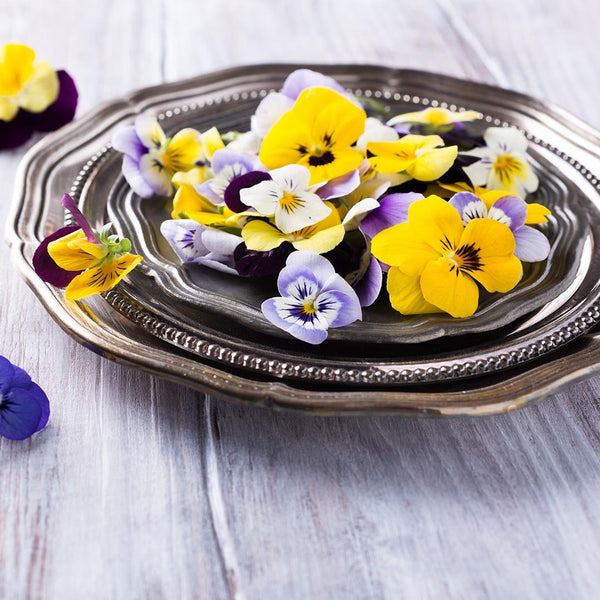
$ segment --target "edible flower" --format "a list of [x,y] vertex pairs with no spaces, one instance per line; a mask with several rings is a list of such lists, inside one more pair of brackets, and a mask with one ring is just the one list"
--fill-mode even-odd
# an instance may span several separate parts
[[269,172],[271,179],[263,181],[251,187],[242,189],[240,193],[240,199],[242,203],[255,209],[261,216],[274,217],[275,224],[280,231],[287,234],[319,222],[328,216],[332,211],[331,207],[325,204],[309,185],[311,174],[307,167],[295,164],[282,167]]
[[363,160],[363,155],[352,146],[364,131],[366,115],[362,109],[339,93],[327,88],[309,88],[301,93],[291,110],[285,113],[268,132],[262,143],[259,158],[268,169],[275,169],[290,164],[300,164],[308,168],[311,174],[310,185],[327,181],[343,175],[357,168]]
[[280,272],[277,283],[280,296],[268,299],[261,306],[264,316],[272,323],[300,340],[312,344],[321,344],[327,337],[329,329],[344,326],[362,318],[360,303],[356,294],[352,288],[335,270],[329,261],[316,253],[304,251],[297,251],[289,255],[284,268]]
[[14,440],[24,440],[45,427],[48,421],[50,413],[49,402],[46,394],[31,378],[24,370],[13,364],[4,357],[0,356],[0,436]]
[[524,134],[517,129],[511,128],[494,127],[487,129],[483,136],[486,146],[472,149],[463,153],[463,154],[477,157],[481,159],[469,166],[464,167],[464,170],[475,186],[485,186],[490,190],[503,190],[523,198],[529,193],[534,192],[538,186],[538,178],[530,164],[527,155],[528,142]]
[[474,218],[464,226],[459,211],[436,195],[411,203],[408,213],[408,222],[396,225],[379,233],[372,239],[372,251],[375,257],[391,266],[387,285],[392,307],[404,314],[415,314],[444,311],[456,318],[470,317],[477,310],[479,297],[478,282],[489,292],[507,292],[517,284],[522,274],[522,267],[518,258],[514,255],[515,239],[509,227],[503,223],[489,218]]
[[425,136],[409,134],[402,137],[396,142],[372,142],[367,145],[367,151],[373,155],[368,160],[374,170],[383,173],[404,173],[419,181],[432,181],[437,179],[450,169],[456,159],[458,152],[457,146],[451,146],[445,147],[442,138],[436,135]]
[[77,106],[78,94],[73,80],[64,70],[54,71],[47,61],[36,63],[34,50],[23,44],[7,44],[0,51],[0,149],[13,148],[25,143],[35,131],[53,131],[72,120]]
[[57,238],[56,232],[40,244],[33,257],[33,265],[36,272],[44,281],[65,288],[65,297],[69,300],[78,300],[111,289],[142,260],[141,256],[130,254],[131,244],[127,237],[119,240],[117,236],[108,234],[112,224],[105,225],[100,232],[94,231],[71,197],[65,193],[61,204],[71,212],[79,227],[59,230],[61,235]]
[[491,191],[482,194],[480,198],[469,192],[456,193],[449,201],[451,205],[455,207],[461,216],[464,226],[473,219],[480,218],[487,218],[496,220],[507,225],[515,236],[515,254],[521,261],[534,262],[544,260],[549,256],[550,245],[546,236],[539,231],[525,224],[527,219],[528,211],[528,206],[526,202],[517,196],[509,195],[502,191]]
[[173,192],[172,178],[175,173],[188,171],[202,165],[206,158],[200,132],[190,128],[185,128],[176,133],[172,138],[167,138],[156,117],[143,113],[137,117],[133,126],[119,129],[113,137],[112,144],[115,149],[124,154],[122,168],[123,175],[135,193],[144,198],[148,198],[155,194],[161,196],[170,196]]
[[472,121],[481,117],[480,113],[473,111],[453,111],[440,107],[429,107],[420,111],[405,113],[392,118],[387,123],[388,126],[404,125],[414,125],[419,126],[420,133],[427,135],[438,133],[444,133],[449,131],[457,125],[468,121]]

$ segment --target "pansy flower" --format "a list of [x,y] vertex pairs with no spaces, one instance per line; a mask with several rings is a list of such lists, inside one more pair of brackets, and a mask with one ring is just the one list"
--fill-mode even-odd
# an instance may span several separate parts
[[268,132],[262,143],[259,158],[268,169],[275,169],[290,164],[300,164],[308,168],[311,174],[310,184],[322,183],[343,175],[357,168],[363,160],[363,155],[352,146],[365,129],[366,113],[355,104],[335,91],[325,88],[309,88],[300,94],[292,109],[285,113]]
[[111,289],[142,260],[141,256],[130,254],[131,244],[127,237],[119,240],[116,235],[109,235],[110,224],[104,226],[100,232],[94,231],[70,196],[66,194],[62,200],[62,205],[71,212],[79,227],[59,230],[61,236],[57,237],[57,231],[42,242],[34,254],[33,265],[36,272],[44,281],[65,288],[65,297],[69,300],[78,300]]
[[469,166],[463,168],[474,185],[479,186],[485,186],[491,190],[503,190],[524,198],[527,194],[535,191],[539,185],[538,178],[530,164],[527,155],[528,141],[523,133],[513,128],[487,128],[484,136],[485,146],[466,151],[464,154],[480,158],[480,160]]
[[480,113],[473,111],[453,111],[440,107],[429,107],[420,111],[405,113],[394,117],[387,122],[387,126],[417,126],[420,134],[427,135],[447,132],[465,122],[472,121],[481,117]]
[[515,239],[508,226],[496,220],[485,218],[474,218],[464,226],[459,212],[446,201],[435,195],[412,203],[408,213],[408,221],[384,230],[372,239],[372,249],[373,255],[390,266],[387,286],[392,306],[402,314],[416,314],[432,312],[446,312],[457,318],[470,317],[477,309],[479,297],[478,282],[489,292],[507,292],[516,286],[522,275],[521,261],[514,255]]
[[170,196],[173,192],[172,178],[175,173],[188,171],[202,164],[205,158],[201,134],[193,128],[185,128],[178,132],[171,138],[167,138],[157,119],[149,114],[142,114],[136,118],[134,126],[122,128],[113,135],[112,146],[124,154],[122,172],[133,191],[143,198],[148,198],[155,194],[161,196]]
[[0,52],[0,149],[13,148],[25,143],[35,131],[53,131],[71,121],[75,113],[78,99],[78,94],[73,79],[64,70],[54,71],[47,61],[36,63],[34,50],[22,44],[7,44]]
[[291,253],[278,277],[278,289],[281,296],[268,299],[261,305],[262,312],[269,321],[298,339],[311,344],[320,344],[326,339],[329,329],[344,326],[362,318],[360,303],[353,289],[334,269],[328,260],[314,252],[299,251]]
[[534,262],[545,260],[548,256],[550,249],[549,241],[543,233],[525,224],[527,219],[528,211],[528,206],[526,202],[517,196],[509,195],[502,191],[491,191],[481,195],[481,199],[470,192],[462,192],[454,195],[449,202],[460,213],[464,226],[473,219],[482,218],[487,218],[496,220],[507,225],[514,235],[516,245],[514,253],[521,261]]
[[241,190],[240,199],[243,204],[254,208],[259,215],[273,217],[277,228],[286,235],[290,233],[319,222],[328,216],[332,210],[315,192],[315,188],[308,185],[312,174],[305,166],[293,164],[269,171],[270,179],[262,181],[255,185]]
[[13,364],[4,357],[0,356],[0,436],[15,440],[23,440],[44,428],[48,422],[50,411],[48,399],[44,391],[36,384],[24,370]]
[[404,173],[419,181],[432,181],[438,179],[453,165],[458,153],[457,145],[445,147],[442,138],[436,135],[425,136],[409,134],[394,142],[372,142],[367,145],[367,151],[373,155],[368,159],[374,170],[383,173]]

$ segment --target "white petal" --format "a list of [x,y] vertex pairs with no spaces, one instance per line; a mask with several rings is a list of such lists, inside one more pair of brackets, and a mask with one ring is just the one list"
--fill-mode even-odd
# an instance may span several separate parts
[[150,154],[146,154],[141,157],[139,164],[140,171],[147,184],[151,187],[155,194],[163,196],[170,196],[173,190],[171,180],[171,176],[167,170],[158,159]]
[[347,231],[353,230],[357,228],[364,217],[366,217],[368,213],[380,206],[380,203],[376,200],[372,198],[365,198],[350,208],[342,223]]
[[487,129],[484,135],[484,139],[488,147],[495,152],[503,154],[509,153],[511,154],[527,152],[528,142],[524,134],[515,128],[501,127],[493,127]]
[[293,107],[295,101],[280,93],[270,93],[260,103],[257,108],[255,113],[251,118],[251,131],[260,138],[264,138],[275,123],[288,111]]
[[321,221],[331,214],[332,209],[323,202],[318,195],[307,192],[293,193],[294,204],[283,203],[278,201],[275,211],[275,221],[277,228],[284,233],[288,234],[308,226],[313,225]]
[[156,118],[148,114],[140,114],[135,121],[135,130],[142,143],[148,148],[155,149],[160,149],[166,140],[166,137]]
[[280,187],[284,193],[293,193],[306,191],[309,185],[311,174],[308,168],[302,165],[291,164],[268,172],[272,178]]
[[240,199],[242,203],[253,208],[262,215],[267,216],[273,216],[278,205],[278,201],[282,194],[280,187],[277,182],[268,179],[248,188],[244,188],[240,190]]

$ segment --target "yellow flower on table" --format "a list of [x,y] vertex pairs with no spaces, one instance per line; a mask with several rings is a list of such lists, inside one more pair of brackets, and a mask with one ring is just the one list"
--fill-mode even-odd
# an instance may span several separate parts
[[27,46],[18,44],[6,44],[0,54],[0,120],[11,121],[21,109],[34,113],[41,113],[58,99],[60,85],[58,75],[45,60],[35,65],[35,52]]
[[458,211],[444,200],[436,196],[432,196],[415,202],[409,208],[408,221],[384,230],[372,239],[372,253],[379,260],[391,266],[388,276],[388,290],[392,307],[404,314],[417,314],[444,311],[457,318],[470,317],[477,309],[479,297],[478,282],[489,292],[507,292],[519,283],[522,273],[522,267],[518,258],[514,255],[515,239],[508,226],[492,219],[482,218],[472,219],[465,227]]
[[259,155],[261,162],[270,170],[290,164],[301,164],[308,168],[311,174],[310,185],[332,180],[357,168],[363,160],[363,154],[352,147],[364,130],[367,114],[358,106],[340,94],[330,89],[317,87],[304,90],[300,95],[292,108],[282,116],[268,132],[262,143]]
[[383,173],[405,173],[418,181],[432,181],[438,179],[453,165],[458,153],[457,146],[444,147],[444,143],[441,137],[436,135],[425,136],[408,134],[395,142],[372,142],[367,145],[367,151],[373,154],[368,160],[374,170]]

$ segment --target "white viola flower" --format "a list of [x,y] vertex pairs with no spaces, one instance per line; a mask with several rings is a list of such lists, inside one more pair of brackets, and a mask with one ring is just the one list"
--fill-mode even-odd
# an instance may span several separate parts
[[253,207],[261,216],[274,217],[276,226],[281,232],[288,234],[317,223],[326,218],[332,211],[314,191],[319,186],[308,186],[311,175],[309,169],[302,165],[292,164],[268,172],[272,178],[240,191],[240,198],[243,204]]
[[481,160],[462,168],[475,186],[485,186],[490,190],[503,190],[523,197],[537,189],[539,183],[538,178],[530,164],[527,155],[528,141],[523,133],[513,128],[488,128],[484,135],[485,147],[477,148],[461,154],[479,157]]
[[398,140],[399,136],[395,129],[385,125],[377,119],[372,117],[367,117],[365,124],[365,130],[358,139],[355,145],[357,149],[366,154],[366,148],[368,143],[373,142],[394,142]]

